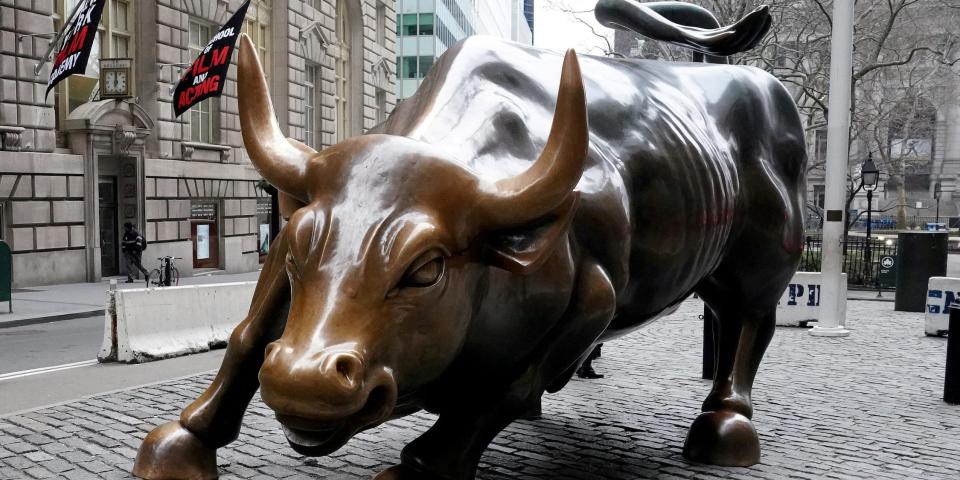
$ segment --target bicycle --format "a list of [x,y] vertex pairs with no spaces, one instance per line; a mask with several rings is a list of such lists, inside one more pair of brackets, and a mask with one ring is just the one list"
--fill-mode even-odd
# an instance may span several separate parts
[[180,276],[178,270],[174,265],[174,259],[182,259],[182,257],[165,256],[156,258],[160,262],[158,267],[150,271],[146,286],[150,287],[151,285],[159,287],[167,286],[178,285]]

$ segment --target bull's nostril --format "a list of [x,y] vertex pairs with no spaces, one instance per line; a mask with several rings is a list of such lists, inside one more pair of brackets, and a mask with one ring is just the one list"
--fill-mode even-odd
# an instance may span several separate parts
[[337,373],[349,383],[355,385],[359,384],[362,377],[362,364],[359,358],[351,354],[339,354],[335,360],[335,366]]

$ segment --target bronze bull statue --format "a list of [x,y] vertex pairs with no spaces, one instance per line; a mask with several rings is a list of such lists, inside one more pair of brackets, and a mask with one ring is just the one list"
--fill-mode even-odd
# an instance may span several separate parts
[[[718,342],[714,385],[690,429],[683,452],[689,460],[741,467],[759,462],[759,440],[752,424],[751,389],[760,361],[774,331],[777,301],[795,270],[801,251],[806,152],[800,120],[791,96],[775,78],[754,68],[575,56],[476,36],[460,43],[440,58],[418,91],[373,131],[317,152],[282,135],[253,45],[243,36],[239,54],[239,99],[243,138],[253,164],[280,192],[285,225],[268,253],[247,318],[233,331],[222,367],[211,386],[174,421],[158,427],[143,440],[133,472],[143,478],[216,478],[216,450],[237,438],[245,408],[259,387],[264,403],[274,410],[293,449],[307,456],[327,455],[343,446],[356,433],[421,409],[440,415],[435,425],[403,449],[400,464],[377,475],[378,479],[471,479],[486,447],[503,428],[538,404],[543,393],[560,390],[595,344],[625,334],[670,311],[695,291],[705,300],[715,320]],[[729,28],[717,28],[708,12],[670,2],[644,5],[628,0],[603,0],[597,17],[691,48],[714,59],[752,46],[770,24],[764,8]]]

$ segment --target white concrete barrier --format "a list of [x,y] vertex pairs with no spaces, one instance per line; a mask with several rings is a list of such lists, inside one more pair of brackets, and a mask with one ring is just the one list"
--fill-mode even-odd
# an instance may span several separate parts
[[[819,321],[820,315],[820,301],[822,281],[822,272],[797,272],[784,292],[778,304],[776,315],[776,325],[781,326],[807,326],[807,323]],[[846,274],[842,274],[841,310],[846,310],[847,289]]]
[[960,300],[960,278],[940,277],[931,277],[928,282],[925,321],[925,333],[930,336],[946,334],[949,329],[949,310],[951,304]]
[[142,289],[114,290],[106,308],[104,342],[98,357],[102,361],[116,360],[121,362],[138,363],[204,351],[216,346],[225,344],[234,328],[247,314],[255,287],[256,282],[229,283]]

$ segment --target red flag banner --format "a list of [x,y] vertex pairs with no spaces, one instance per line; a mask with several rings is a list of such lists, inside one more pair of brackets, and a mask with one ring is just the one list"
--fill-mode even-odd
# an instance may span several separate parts
[[47,95],[57,83],[75,73],[84,74],[101,18],[103,10],[107,0],[80,0],[73,15],[63,28],[60,43],[61,47],[54,60],[48,81]]
[[176,87],[173,98],[175,115],[178,117],[194,105],[209,97],[217,97],[221,95],[226,82],[227,73],[235,45],[240,33],[249,3],[247,0],[209,41],[198,57],[184,73]]

